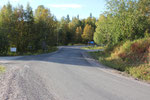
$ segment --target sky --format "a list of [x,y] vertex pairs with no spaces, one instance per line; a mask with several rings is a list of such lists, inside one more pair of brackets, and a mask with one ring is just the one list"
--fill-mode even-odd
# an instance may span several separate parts
[[91,12],[93,16],[97,18],[98,18],[100,14],[102,14],[105,10],[106,12],[106,1],[104,0],[0,0],[0,8],[4,5],[8,3],[8,1],[14,6],[12,7],[16,7],[19,4],[24,6],[25,8],[28,2],[29,2],[31,7],[33,8],[33,12],[39,5],[44,5],[45,7],[50,9],[51,13],[56,16],[57,19],[61,19],[62,16],[66,17],[68,13],[70,17],[70,18],[74,17],[78,15],[79,15],[80,19],[86,18],[90,16],[90,14]]

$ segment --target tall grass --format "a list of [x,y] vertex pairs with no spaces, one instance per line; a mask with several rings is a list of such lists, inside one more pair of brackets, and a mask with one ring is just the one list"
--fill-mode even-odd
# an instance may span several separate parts
[[127,41],[124,43],[118,43],[120,44],[113,46],[115,47],[107,47],[103,53],[102,51],[96,52],[92,52],[90,53],[94,58],[98,60],[102,63],[110,67],[114,68],[118,70],[123,71],[131,75],[136,78],[138,78],[144,80],[149,80],[150,82],[150,38],[143,38],[145,39],[140,39],[133,41]]

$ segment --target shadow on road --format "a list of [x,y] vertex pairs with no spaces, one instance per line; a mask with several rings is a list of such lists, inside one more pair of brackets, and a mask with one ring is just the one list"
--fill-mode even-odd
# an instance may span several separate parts
[[88,62],[88,61],[84,59],[84,57],[82,55],[83,52],[87,52],[85,50],[81,50],[79,47],[75,47],[71,46],[73,47],[64,47],[57,52],[58,53],[46,54],[31,56],[26,56],[19,58],[15,59],[15,61],[38,61],[38,62],[40,61],[45,62],[49,62],[63,64],[76,65],[83,66],[94,67],[89,63]]

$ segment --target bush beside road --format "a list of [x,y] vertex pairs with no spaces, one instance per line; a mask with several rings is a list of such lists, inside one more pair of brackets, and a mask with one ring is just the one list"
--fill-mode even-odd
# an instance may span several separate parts
[[142,80],[146,80],[146,81],[150,82],[150,38],[144,38],[146,39],[141,39],[133,41],[128,41],[124,43],[121,43],[113,47],[109,47],[104,50],[106,51],[102,51],[90,52],[88,53],[94,58],[101,62],[103,64],[118,70],[121,71],[125,72],[129,74],[135,78]]

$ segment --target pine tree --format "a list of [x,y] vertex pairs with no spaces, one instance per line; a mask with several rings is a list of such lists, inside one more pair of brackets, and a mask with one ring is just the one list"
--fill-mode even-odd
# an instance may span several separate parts
[[9,51],[9,46],[11,43],[11,37],[10,37],[13,32],[14,29],[13,26],[14,25],[12,19],[12,13],[13,13],[12,9],[12,5],[8,2],[8,4],[3,6],[0,12],[0,53],[3,54],[7,53],[8,49]]
[[34,47],[35,41],[34,41],[36,38],[36,34],[33,33],[35,33],[34,29],[35,31],[34,26],[34,18],[32,9],[29,3],[28,3],[26,8],[25,15],[25,19],[26,23],[25,24],[26,28],[25,26],[27,34],[26,40],[28,44],[27,45],[27,50],[30,51],[34,51],[35,49],[35,45]]
[[67,23],[69,23],[70,22],[70,18],[68,14],[66,19]]

